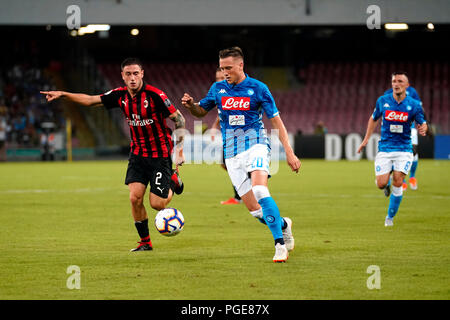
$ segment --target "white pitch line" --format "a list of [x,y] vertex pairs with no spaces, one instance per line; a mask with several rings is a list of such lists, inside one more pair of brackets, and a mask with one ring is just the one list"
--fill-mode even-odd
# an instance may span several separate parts
[[17,194],[36,193],[83,193],[96,192],[100,192],[108,190],[112,190],[115,188],[80,188],[76,189],[32,189],[0,190],[0,194]]
[[[383,198],[386,197],[382,194],[375,194],[357,195],[357,196],[349,194],[317,194],[303,193],[299,192],[298,194],[290,193],[278,193],[274,192],[275,195],[282,196],[294,196],[297,198],[301,197],[310,198],[356,198],[354,199],[361,198]],[[410,195],[412,194],[402,193],[406,197],[416,199],[437,199],[450,200],[450,196],[442,195],[433,195],[427,196],[418,194]]]

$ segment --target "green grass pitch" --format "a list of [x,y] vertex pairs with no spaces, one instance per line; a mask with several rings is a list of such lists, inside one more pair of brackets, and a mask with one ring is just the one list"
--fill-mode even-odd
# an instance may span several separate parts
[[[138,239],[131,216],[127,187],[123,184],[127,160],[102,162],[0,163],[0,299],[221,299],[271,299],[275,300],[306,299],[450,299],[449,267],[450,263],[450,161],[420,160],[417,174],[419,189],[406,191],[393,228],[383,227],[388,201],[374,183],[373,162],[328,162],[320,160],[304,160],[300,174],[291,173],[286,164],[281,162],[279,172],[269,180],[269,188],[283,215],[292,217],[296,247],[285,264],[276,264],[271,261],[274,252],[273,241],[269,230],[250,215],[243,205],[224,206],[219,203],[233,194],[227,173],[218,165],[185,165],[180,169],[186,189],[181,196],[175,196],[170,205],[181,210],[186,220],[185,230],[175,237],[169,238],[157,233],[152,223],[155,213],[149,206],[146,193],[146,207],[150,217],[150,229],[154,251],[130,253]],[[66,269],[73,264],[80,268],[81,289],[68,289],[66,283],[69,276]],[[380,269],[380,289],[369,289],[367,268],[373,264]]]

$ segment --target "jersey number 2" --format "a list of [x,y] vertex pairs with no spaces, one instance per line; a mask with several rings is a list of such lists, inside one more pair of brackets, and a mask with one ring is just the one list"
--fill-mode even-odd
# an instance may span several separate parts
[[156,174],[155,183],[157,185],[161,185],[160,180],[159,182],[160,178],[161,180],[162,174],[161,172],[157,172]]

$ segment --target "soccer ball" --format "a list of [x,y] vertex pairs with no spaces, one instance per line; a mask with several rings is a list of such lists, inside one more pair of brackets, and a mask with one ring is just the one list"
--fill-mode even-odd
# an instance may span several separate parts
[[168,236],[172,236],[176,235],[181,232],[184,226],[184,218],[181,212],[174,208],[166,208],[159,211],[155,218],[155,226],[158,231],[163,235]]

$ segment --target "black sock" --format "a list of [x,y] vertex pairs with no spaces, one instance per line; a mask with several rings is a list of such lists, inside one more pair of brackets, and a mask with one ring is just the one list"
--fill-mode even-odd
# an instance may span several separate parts
[[139,235],[141,239],[145,239],[148,238],[149,240],[149,232],[148,223],[148,219],[146,219],[144,220],[135,222],[135,226]]
[[235,199],[240,200],[241,200],[241,199],[235,188],[233,186],[234,194],[235,194],[234,197]]
[[278,242],[279,243],[282,245],[286,244],[285,243],[283,239],[284,238],[278,238],[280,239],[275,239],[275,244],[276,246]]
[[282,230],[286,229],[287,227],[287,223],[283,217],[282,220],[283,218],[283,223]]

